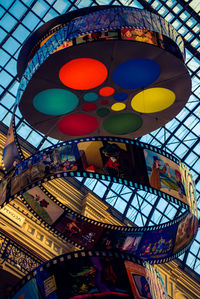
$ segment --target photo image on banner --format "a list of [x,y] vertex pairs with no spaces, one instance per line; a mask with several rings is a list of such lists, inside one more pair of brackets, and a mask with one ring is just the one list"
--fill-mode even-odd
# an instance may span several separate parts
[[64,213],[55,223],[54,225],[57,231],[61,233],[66,237],[72,241],[87,249],[92,249],[99,239],[102,234],[103,230],[103,228],[98,226],[91,223],[89,223],[73,215],[68,214]]
[[189,244],[196,233],[198,228],[198,219],[191,213],[190,213],[179,223],[176,236],[175,243],[173,250],[173,254],[174,254],[180,250],[180,248],[187,246]]
[[23,193],[23,196],[26,201],[37,214],[45,221],[49,224],[51,225],[63,214],[64,210],[53,202],[40,188],[41,187],[35,187]]
[[148,180],[145,169],[146,168],[142,150],[137,147],[137,149],[134,145],[125,143],[106,141],[94,141],[90,142],[84,142],[78,143],[78,147],[84,171],[93,172],[109,176],[114,177],[135,181],[142,184],[147,184]]
[[136,252],[138,248],[142,238],[143,234],[143,232],[122,232],[110,230],[105,230],[98,242],[96,247],[101,249],[102,250],[118,249],[118,250],[122,252],[124,251],[129,253],[132,254]]
[[148,281],[147,281],[145,268],[141,265],[136,264],[130,261],[126,261],[124,262],[127,273],[134,298],[149,298],[149,299],[153,298],[151,294],[150,286]]
[[131,298],[130,293],[131,293],[123,260],[111,258],[91,257],[85,257],[82,259],[73,259],[56,265],[52,264],[47,268],[42,270],[38,269],[36,276],[37,281],[40,291],[46,299],[46,282],[54,272],[54,275],[56,290],[52,288],[52,293],[48,295],[51,298],[64,298],[68,299],[83,298],[99,298],[99,293],[103,297],[112,296],[113,299],[117,295],[121,298]]
[[16,145],[14,137],[13,127],[12,120],[10,126],[8,130],[7,137],[4,149],[3,150],[2,160],[4,169],[7,173],[8,172],[14,168],[15,166],[21,162],[21,159]]
[[163,258],[167,258],[172,252],[175,237],[177,228],[177,227],[176,223],[173,228],[171,227],[167,227],[163,229],[163,228],[156,231],[152,231],[144,232],[144,234],[142,240],[139,245],[137,252],[138,256],[146,260],[149,259]]
[[186,197],[186,193],[185,188],[182,181],[182,176],[181,174],[180,167],[175,163],[169,159],[157,153],[150,150],[145,149],[144,152],[146,163],[149,178],[149,182],[151,187],[168,194],[187,204],[189,204]]
[[36,280],[37,279],[33,278],[27,282],[16,294],[12,299],[40,299],[41,297],[41,293],[40,295],[37,285]]

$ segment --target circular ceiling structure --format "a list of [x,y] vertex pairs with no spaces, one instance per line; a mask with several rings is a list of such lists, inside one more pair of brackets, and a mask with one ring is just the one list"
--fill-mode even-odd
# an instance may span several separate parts
[[[136,47],[131,48],[129,41],[117,41],[109,41],[105,41],[89,43],[67,48],[52,55],[45,61],[31,79],[20,101],[20,110],[29,123],[38,130],[54,138],[61,140],[68,140],[72,137],[80,137],[96,135],[106,136],[115,134],[133,138],[141,136],[162,126],[176,115],[185,104],[189,96],[190,90],[190,78],[183,63],[173,55],[157,47],[141,43]],[[92,126],[91,130],[82,130],[82,121],[77,121],[76,127],[80,126],[79,130],[67,127],[59,130],[62,117],[71,118],[79,113],[95,119],[96,126]],[[116,124],[116,119],[120,120],[122,112],[128,115],[132,113],[139,121],[136,126],[128,126],[128,129],[113,129]],[[123,82],[132,82],[136,85],[127,85]],[[125,50],[127,55],[120,56]],[[142,82],[142,72],[145,76]],[[115,54],[115,59],[113,59],[113,50]],[[138,70],[141,66],[140,76]],[[111,120],[115,121],[112,125]],[[71,121],[68,125],[72,126]]]
[[[130,21],[129,28],[124,29],[125,15],[122,10],[116,8],[104,9],[104,14],[110,20],[110,12],[121,15],[121,20],[116,19],[115,26],[100,24],[90,21],[96,14],[101,15],[101,11],[86,15],[74,20],[69,34],[67,34],[70,24],[61,27],[56,33],[42,39],[42,46],[34,56],[21,81],[21,86],[18,98],[20,111],[25,118],[34,128],[47,135],[59,140],[69,140],[73,137],[82,137],[98,135],[137,138],[157,129],[171,120],[184,106],[190,95],[191,83],[189,74],[180,55],[180,49],[174,46],[174,37],[169,30],[165,39],[161,27],[154,25],[144,25],[148,28],[135,29],[134,19],[126,19],[126,23]],[[125,13],[132,15],[136,10],[128,9]],[[91,123],[91,129],[87,126]],[[81,116],[79,121],[77,115]]]

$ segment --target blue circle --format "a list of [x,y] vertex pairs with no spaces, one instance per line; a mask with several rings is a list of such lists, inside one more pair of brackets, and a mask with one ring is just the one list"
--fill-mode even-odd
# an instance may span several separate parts
[[85,101],[90,102],[96,101],[98,97],[98,94],[97,94],[93,92],[90,92],[86,93],[83,97]]
[[117,92],[119,93],[115,93],[113,97],[114,99],[115,100],[121,102],[127,99],[128,95],[127,93],[123,92]]
[[158,63],[153,60],[144,58],[138,58],[134,59],[128,60],[118,65],[114,71],[112,78],[115,84],[122,88],[133,89],[142,88],[147,86],[155,81],[160,75],[160,68],[158,64]]

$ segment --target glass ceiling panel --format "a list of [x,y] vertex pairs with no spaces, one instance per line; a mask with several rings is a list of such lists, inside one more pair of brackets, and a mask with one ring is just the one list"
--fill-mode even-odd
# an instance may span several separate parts
[[[186,58],[187,66],[192,78],[192,93],[184,109],[171,121],[162,128],[140,138],[141,141],[157,146],[180,158],[190,169],[195,179],[197,188],[198,210],[200,210],[200,173],[199,175],[200,164],[199,160],[200,150],[199,138],[200,134],[200,42],[199,34],[200,32],[200,4],[199,0],[163,0],[113,1],[101,1],[81,0],[77,1],[57,0],[0,0],[0,41],[1,45],[0,50],[0,90],[1,94],[0,105],[0,127],[5,134],[11,118],[11,114],[19,84],[16,71],[16,64],[18,55],[22,44],[29,35],[40,26],[51,19],[67,11],[92,5],[120,4],[133,6],[139,8],[144,8],[158,13],[174,26],[184,38],[186,47]],[[104,181],[99,181],[91,179],[84,179],[78,178],[79,181],[108,203],[114,208],[122,212],[122,216],[132,221],[137,225],[152,225],[165,222],[177,216],[181,211],[179,207],[157,196],[141,191]],[[59,142],[36,131],[22,118],[21,112],[17,111],[16,125],[18,134],[21,138],[29,151],[41,150]],[[200,275],[200,231],[193,244],[186,254],[180,259]],[[154,210],[152,214],[150,212],[153,206]]]

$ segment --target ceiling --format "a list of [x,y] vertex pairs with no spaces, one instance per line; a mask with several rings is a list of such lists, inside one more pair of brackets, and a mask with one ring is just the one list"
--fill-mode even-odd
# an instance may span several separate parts
[[[176,156],[188,166],[196,183],[197,192],[198,210],[200,210],[200,161],[199,157],[200,153],[200,145],[199,141],[200,129],[200,40],[199,36],[200,32],[200,4],[199,0],[145,0],[123,1],[59,0],[0,0],[0,63],[1,67],[0,72],[0,130],[6,134],[11,119],[12,111],[15,102],[19,81],[17,77],[17,59],[22,45],[26,38],[41,25],[55,17],[68,11],[93,5],[103,5],[110,4],[119,5],[121,4],[139,8],[143,8],[159,14],[172,24],[177,31],[183,36],[185,42],[186,52],[186,64],[192,80],[192,93],[186,105],[177,116],[163,127],[153,132],[138,139],[143,142],[156,146]],[[138,226],[151,225],[162,223],[174,218],[182,212],[181,208],[155,195],[153,195],[114,183],[92,179],[81,178],[77,178],[76,184],[84,186],[92,191],[110,205],[110,211],[121,219],[129,219]],[[32,153],[52,145],[58,143],[58,140],[48,137],[34,130],[23,118],[19,110],[17,110],[16,117],[16,126],[20,144]],[[195,239],[189,250],[184,254],[180,258],[183,267],[192,269],[195,273],[200,275],[200,229]]]

